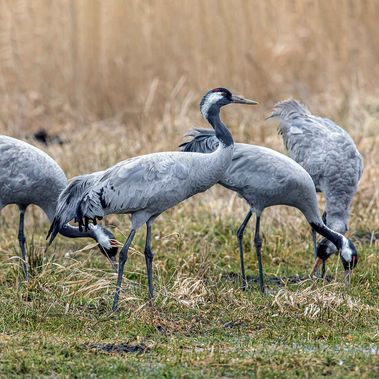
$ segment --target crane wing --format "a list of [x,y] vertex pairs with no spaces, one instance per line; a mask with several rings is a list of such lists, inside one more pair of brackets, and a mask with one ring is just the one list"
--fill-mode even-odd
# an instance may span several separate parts
[[189,168],[183,163],[172,155],[181,153],[157,153],[133,158],[119,163],[106,171],[100,176],[96,182],[83,197],[78,208],[77,218],[86,217],[90,218],[101,217],[108,213],[127,213],[146,208],[157,202],[170,201],[170,198],[177,198],[183,196],[188,189],[182,186],[189,174]]

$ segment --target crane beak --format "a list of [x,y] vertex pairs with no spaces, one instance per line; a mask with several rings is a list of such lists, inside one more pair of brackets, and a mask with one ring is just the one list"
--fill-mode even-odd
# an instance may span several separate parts
[[315,262],[314,266],[310,275],[312,277],[316,275],[316,272],[319,266],[322,265],[323,261],[321,258],[317,257]]
[[350,285],[352,272],[351,270],[345,270],[344,273],[344,282],[346,287],[348,287]]
[[258,102],[253,100],[247,99],[244,98],[239,96],[233,95],[232,95],[231,99],[233,104],[234,103],[243,104],[254,105],[258,104]]

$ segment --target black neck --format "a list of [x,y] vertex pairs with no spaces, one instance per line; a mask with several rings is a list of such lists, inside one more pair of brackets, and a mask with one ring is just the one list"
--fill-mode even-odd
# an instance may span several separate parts
[[335,232],[329,228],[324,224],[318,223],[311,223],[312,228],[318,233],[333,243],[337,248],[339,251],[342,247],[342,241],[343,239],[341,234]]
[[66,237],[71,238],[83,238],[87,237],[96,240],[95,234],[94,234],[92,230],[84,231],[84,230],[80,233],[79,228],[72,226],[68,224],[65,224],[59,231],[60,234]]
[[214,129],[215,131],[216,137],[220,140],[224,147],[232,146],[234,142],[231,134],[227,127],[224,125],[220,118],[219,112],[219,108],[218,108],[215,110],[210,109],[206,117],[208,121]]

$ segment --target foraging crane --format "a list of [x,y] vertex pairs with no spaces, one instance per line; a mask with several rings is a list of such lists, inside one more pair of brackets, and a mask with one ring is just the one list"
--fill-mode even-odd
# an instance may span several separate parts
[[[51,157],[41,150],[25,142],[6,136],[0,136],[0,210],[8,204],[15,204],[19,206],[20,216],[18,238],[22,256],[25,279],[29,280],[24,230],[24,222],[25,212],[28,205],[34,204],[40,207],[51,221],[53,220],[59,194],[67,186],[67,179],[61,168]],[[101,226],[97,226],[84,233],[80,232],[77,228],[63,223],[57,232],[69,238],[88,237],[95,239],[99,244],[100,250],[112,260],[117,253],[116,240],[111,232]]]
[[[294,207],[301,211],[313,229],[335,245],[337,249],[341,251],[341,260],[345,270],[345,277],[347,278],[351,270],[357,263],[357,252],[352,242],[342,235],[332,230],[325,225],[319,213],[315,188],[311,177],[301,166],[291,159],[280,153],[264,147],[247,144],[235,143],[232,161],[219,184],[237,193],[249,203],[250,209],[237,232],[240,252],[242,283],[243,290],[247,285],[244,267],[243,244],[243,233],[254,211],[256,215],[256,224],[254,241],[258,262],[260,289],[264,293],[264,281],[261,254],[260,221],[263,210],[268,207],[276,205],[286,205]],[[180,145],[181,151],[190,152],[211,153],[218,148],[219,143],[212,129],[193,129],[185,135],[193,139]],[[318,258],[322,261],[328,258],[320,247],[317,251]],[[314,273],[320,263],[317,259],[312,274]]]
[[[301,165],[311,176],[317,191],[324,194],[326,201],[326,206],[323,216],[326,226],[344,235],[348,229],[348,221],[351,209],[352,200],[357,190],[358,183],[363,173],[363,159],[350,135],[343,129],[330,120],[312,115],[306,107],[295,100],[290,99],[275,104],[272,113],[268,118],[278,117],[280,121],[279,132],[282,136],[286,148],[291,158]],[[324,238],[319,244],[318,248],[323,250],[328,257],[336,251],[336,247]]]
[[[255,104],[257,102],[233,95],[230,91],[224,88],[217,88],[207,92],[201,100],[200,107],[201,112],[215,130],[215,138],[220,142],[218,148],[211,154],[201,154],[197,153],[187,154],[180,152],[161,152],[135,157],[121,162],[103,172],[95,174],[96,179],[85,191],[73,193],[70,186],[63,191],[59,199],[57,210],[50,232],[50,243],[54,240],[56,233],[62,225],[75,218],[81,227],[87,228],[90,220],[95,220],[109,214],[131,214],[131,230],[126,242],[120,253],[119,260],[117,284],[112,308],[115,312],[118,308],[118,303],[124,268],[128,254],[128,250],[138,229],[145,224],[147,228],[145,248],[144,252],[147,270],[149,299],[153,299],[153,285],[152,272],[153,252],[151,248],[151,228],[154,221],[161,213],[186,199],[211,187],[219,181],[232,160],[234,142],[231,134],[220,118],[219,112],[221,107],[231,103],[248,104]],[[75,179],[79,184],[83,177],[79,177]]]

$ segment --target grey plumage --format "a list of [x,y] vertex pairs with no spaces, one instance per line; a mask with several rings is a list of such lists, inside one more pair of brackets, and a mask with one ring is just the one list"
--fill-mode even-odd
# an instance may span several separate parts
[[[153,297],[152,269],[153,253],[151,247],[151,226],[154,221],[161,213],[193,195],[206,190],[217,182],[230,164],[233,152],[233,140],[229,131],[221,121],[219,117],[219,110],[222,106],[233,103],[255,104],[255,102],[232,95],[229,91],[223,88],[217,88],[206,93],[201,102],[201,112],[215,129],[215,136],[220,142],[219,147],[211,154],[206,155],[198,153],[186,154],[179,152],[169,152],[155,153],[132,158],[119,163],[103,172],[94,174],[91,178],[91,184],[78,196],[72,194],[79,186],[67,187],[60,196],[57,213],[52,228],[63,224],[75,217],[81,226],[88,227],[89,221],[112,213],[131,214],[131,230],[128,238],[120,254],[120,258],[117,283],[113,306],[114,311],[118,308],[118,301],[122,280],[123,271],[127,258],[128,250],[136,232],[145,223],[147,227],[147,233],[145,249],[145,256],[148,276],[149,298]],[[83,176],[75,179],[76,184],[84,181]],[[76,208],[76,214],[71,213]]]
[[[316,193],[312,179],[308,173],[296,162],[282,154],[268,148],[247,144],[235,143],[232,161],[219,183],[223,186],[236,192],[247,201],[251,209],[242,224],[238,232],[240,247],[242,276],[245,284],[242,243],[243,231],[253,212],[257,214],[257,221],[255,241],[260,269],[261,287],[263,291],[263,271],[261,266],[259,228],[260,216],[265,208],[274,205],[287,205],[297,208],[302,212],[313,229],[334,243],[342,252],[341,259],[346,270],[350,263],[355,264],[357,258],[354,246],[343,236],[330,230],[323,222],[319,214]],[[210,153],[219,146],[212,130],[206,129],[195,129],[186,134],[193,139],[184,143],[179,147],[186,152],[194,152]],[[354,257],[355,263],[352,261],[352,257]],[[321,259],[326,258],[319,255]]]
[[[6,136],[0,136],[0,210],[8,204],[17,204],[20,210],[19,242],[23,258],[25,276],[28,280],[27,260],[24,233],[24,214],[26,209],[29,204],[34,204],[40,207],[51,221],[53,220],[58,197],[60,193],[67,185],[67,180],[65,174],[56,162],[48,155],[41,150],[25,142]],[[98,234],[106,234],[110,240],[114,236],[107,230],[98,228],[90,233],[80,234],[77,229],[69,225],[62,225],[58,231],[65,236],[70,237],[90,237],[96,239]],[[114,255],[114,249],[109,246],[107,252]]]
[[[327,225],[334,230],[344,234],[347,230],[352,200],[357,190],[358,183],[363,173],[363,159],[350,135],[342,128],[329,119],[312,115],[306,107],[295,100],[291,99],[277,103],[274,107],[270,117],[276,117],[280,119],[279,131],[290,156],[304,168],[311,176],[317,190],[323,193],[326,199],[326,206],[324,216]],[[324,240],[319,247],[327,250],[330,255],[335,251],[335,247]]]
[[73,178],[68,185],[65,185],[60,193],[54,215],[52,225],[48,233],[49,243],[53,241],[63,226],[76,217],[76,211],[77,213],[76,205],[77,201],[81,199],[82,194],[96,181],[97,175],[99,175],[103,172],[98,172],[91,174],[83,175]]

